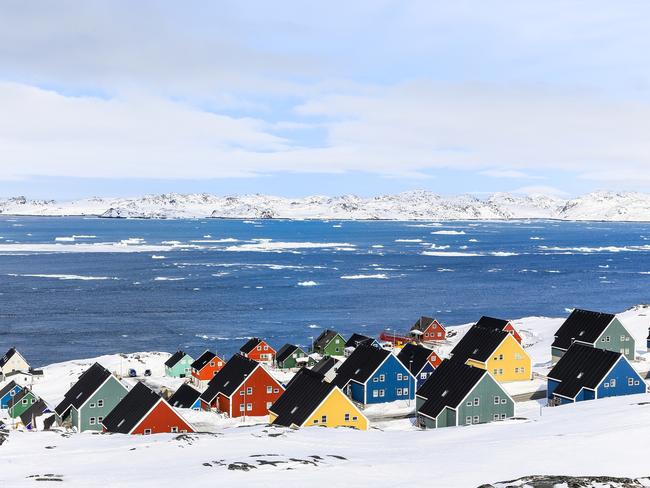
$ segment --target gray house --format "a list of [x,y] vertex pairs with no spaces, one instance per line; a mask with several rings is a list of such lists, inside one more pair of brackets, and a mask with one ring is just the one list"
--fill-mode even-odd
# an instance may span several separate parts
[[556,332],[554,341],[551,346],[552,360],[553,364],[557,363],[564,354],[574,342],[588,346],[623,354],[629,360],[635,360],[635,341],[633,337],[614,314],[575,309]]

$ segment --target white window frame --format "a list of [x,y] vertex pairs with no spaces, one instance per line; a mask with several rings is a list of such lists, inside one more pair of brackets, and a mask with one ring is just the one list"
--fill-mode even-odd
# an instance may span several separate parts
[[94,417],[90,417],[89,420],[89,425],[96,425],[96,418]]
[[104,407],[104,400],[102,399],[98,399],[97,402],[97,408],[101,408]]

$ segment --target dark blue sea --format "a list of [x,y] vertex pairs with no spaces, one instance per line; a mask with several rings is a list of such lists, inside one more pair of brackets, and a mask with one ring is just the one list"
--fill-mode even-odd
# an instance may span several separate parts
[[324,328],[334,328],[347,335],[355,330],[372,336],[387,328],[404,332],[421,315],[432,315],[448,325],[467,323],[485,314],[509,319],[533,315],[563,316],[568,308],[579,307],[618,312],[636,304],[649,302],[650,268],[650,224],[556,222],[552,221],[415,223],[405,222],[182,220],[143,220],[1,217],[0,222],[0,350],[16,345],[35,366],[71,359],[111,353],[184,348],[196,354],[208,348],[229,357],[248,336],[262,336],[278,347],[289,341],[305,345]]

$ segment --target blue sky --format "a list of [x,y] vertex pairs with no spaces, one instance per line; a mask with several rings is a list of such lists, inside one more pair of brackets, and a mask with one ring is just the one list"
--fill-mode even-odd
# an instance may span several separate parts
[[24,195],[41,198],[75,198],[93,195],[133,195],[156,192],[270,193],[291,196],[352,193],[369,195],[423,188],[443,194],[509,192],[574,195],[597,189],[650,191],[650,67],[648,63],[650,4],[643,1],[415,1],[361,0],[354,2],[206,2],[120,1],[4,2],[0,11],[0,195]]

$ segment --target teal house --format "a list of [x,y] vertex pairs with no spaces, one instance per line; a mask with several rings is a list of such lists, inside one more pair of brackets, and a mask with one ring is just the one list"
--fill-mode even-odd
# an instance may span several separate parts
[[191,377],[191,365],[195,360],[188,354],[181,350],[179,350],[171,356],[164,364],[165,368],[165,375],[169,377],[180,378]]
[[80,376],[78,380],[68,391],[61,402],[55,409],[57,421],[60,425],[76,428],[78,432],[87,431],[102,431],[102,421],[128,393],[127,388],[109,371],[96,362]]

